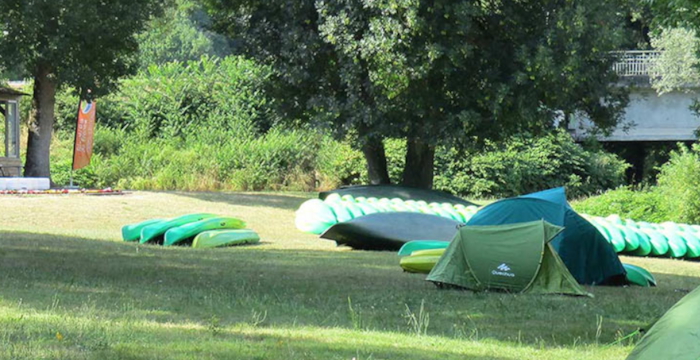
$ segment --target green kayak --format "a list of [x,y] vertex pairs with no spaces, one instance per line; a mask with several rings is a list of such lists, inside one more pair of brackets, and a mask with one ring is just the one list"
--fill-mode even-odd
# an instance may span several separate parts
[[652,275],[647,270],[635,265],[627,264],[622,263],[626,271],[626,277],[628,281],[632,284],[644,287],[656,286],[656,281]]
[[689,258],[696,258],[700,257],[700,238],[696,235],[691,232],[683,232],[678,234],[683,238],[686,243],[687,248],[686,257]]
[[651,254],[655,256],[662,256],[667,254],[669,250],[669,246],[668,241],[662,234],[657,231],[650,228],[640,227],[640,229],[644,234],[648,235],[651,245]]
[[406,243],[402,246],[398,252],[398,256],[407,256],[411,255],[414,251],[437,249],[444,249],[448,247],[450,243],[449,241],[422,240],[414,240]]
[[134,241],[138,241],[140,237],[141,231],[143,228],[152,225],[165,221],[166,220],[160,219],[151,219],[139,223],[126,225],[122,227],[121,231],[122,233],[122,237],[123,241],[131,242]]
[[258,234],[251,230],[247,229],[242,229],[238,230],[214,230],[202,232],[194,238],[192,245],[193,248],[210,248],[258,243],[260,241]]
[[216,217],[214,218],[209,218],[199,221],[190,223],[177,227],[169,229],[165,234],[164,246],[170,246],[191,238],[205,231],[221,229],[243,229],[247,225],[243,221],[235,218],[227,217]]
[[214,214],[202,213],[197,213],[193,214],[189,214],[178,217],[142,228],[141,233],[140,243],[145,243],[154,240],[165,233],[170,229],[190,223],[196,222],[204,219],[216,217]]
[[628,227],[627,229],[632,231],[636,235],[638,240],[639,246],[636,250],[632,251],[631,254],[637,256],[647,256],[651,253],[652,247],[649,236],[639,229],[635,228]]
[[433,249],[431,250],[422,250],[413,252],[410,256],[401,258],[400,265],[404,271],[412,273],[421,273],[428,274],[433,268],[445,251],[445,249]]
[[669,247],[669,255],[674,258],[679,258],[685,256],[687,252],[687,246],[685,241],[677,232],[668,230],[659,230],[659,232],[665,236],[667,240]]

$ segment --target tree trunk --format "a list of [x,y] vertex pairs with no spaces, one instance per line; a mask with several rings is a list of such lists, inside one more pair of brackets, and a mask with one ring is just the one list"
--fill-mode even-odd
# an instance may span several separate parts
[[47,67],[40,67],[34,79],[32,110],[29,121],[29,129],[25,169],[25,177],[50,177],[50,167],[49,162],[50,146],[54,120],[54,110],[56,90],[56,83]]
[[407,142],[406,159],[403,175],[403,185],[408,186],[426,189],[431,189],[433,185],[434,163],[435,147],[424,142],[417,138],[408,138]]
[[390,184],[390,179],[388,173],[386,156],[383,141],[381,138],[372,138],[365,139],[362,145],[362,149],[366,162],[369,180],[371,185]]

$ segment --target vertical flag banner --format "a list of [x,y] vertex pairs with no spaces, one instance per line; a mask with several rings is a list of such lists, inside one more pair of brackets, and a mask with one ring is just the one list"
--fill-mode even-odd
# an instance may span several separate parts
[[75,170],[82,168],[88,165],[92,154],[93,140],[93,133],[96,110],[95,102],[80,101],[78,114],[75,139],[73,160],[72,169]]

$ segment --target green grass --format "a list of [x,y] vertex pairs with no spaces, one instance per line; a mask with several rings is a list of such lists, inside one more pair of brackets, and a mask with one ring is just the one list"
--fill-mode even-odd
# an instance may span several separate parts
[[[622,258],[626,261],[652,270],[660,285],[656,289],[589,287],[595,298],[521,295],[439,290],[424,280],[424,276],[402,273],[394,253],[348,251],[294,229],[294,211],[309,194],[135,193],[124,196],[103,197],[81,196],[0,196],[0,359],[448,359],[624,359],[638,337],[607,345],[655,320],[687,292],[700,284],[699,263],[661,259]],[[262,245],[220,249],[161,248],[120,242],[120,225],[155,217],[167,217],[202,211],[240,217],[261,235]]]

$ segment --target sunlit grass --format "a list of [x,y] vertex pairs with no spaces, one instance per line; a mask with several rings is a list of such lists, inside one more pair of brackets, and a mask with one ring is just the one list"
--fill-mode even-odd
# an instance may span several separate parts
[[[402,273],[394,253],[349,251],[294,229],[294,209],[312,194],[137,193],[119,197],[63,196],[0,197],[0,358],[13,359],[61,358],[70,359],[398,359],[624,359],[638,336],[614,345],[608,345],[654,320],[699,283],[699,263],[665,259],[623,258],[625,262],[641,265],[654,273],[661,286],[652,289],[593,287],[593,299],[558,296],[534,296],[438,290],[420,275]],[[261,235],[262,245],[221,249],[164,248],[119,242],[119,226],[153,217],[169,217],[191,212],[210,212],[242,218]],[[408,321],[412,315],[427,329],[424,334]],[[417,316],[424,302],[424,317]]]

